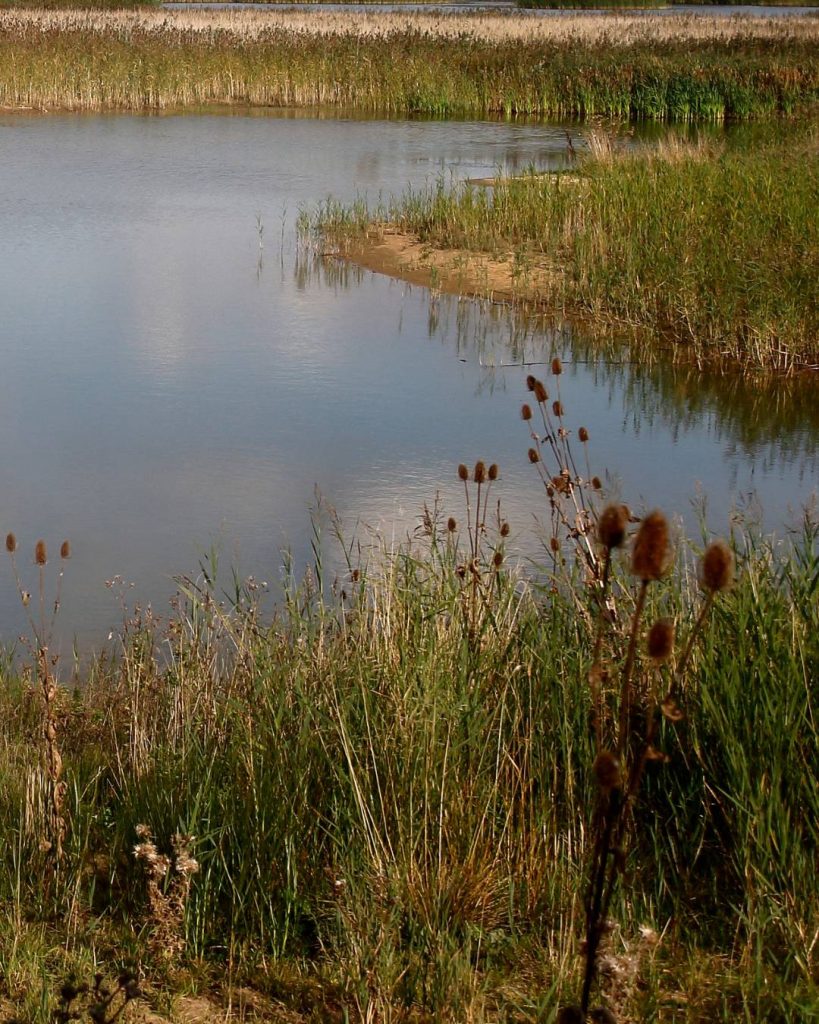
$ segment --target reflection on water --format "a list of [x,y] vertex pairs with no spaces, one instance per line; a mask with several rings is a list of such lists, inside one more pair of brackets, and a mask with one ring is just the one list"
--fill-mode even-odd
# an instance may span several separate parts
[[[104,584],[118,574],[136,585],[125,594],[165,611],[175,575],[190,573],[213,543],[222,550],[222,562],[276,584],[284,546],[301,566],[311,558],[309,514],[317,485],[340,514],[347,531],[377,529],[389,540],[415,528],[423,504],[439,493],[445,511],[459,516],[462,498],[454,467],[481,457],[501,465],[498,494],[510,519],[518,552],[533,552],[533,517],[543,506],[543,493],[526,459],[527,433],[519,417],[526,372],[544,373],[553,349],[568,356],[559,389],[571,424],[587,426],[594,471],[610,473],[625,497],[685,513],[701,485],[709,497],[709,523],[724,531],[732,507],[756,493],[770,527],[781,526],[815,489],[818,424],[812,381],[794,380],[768,386],[592,357],[568,329],[512,316],[501,306],[439,296],[330,260],[315,267],[298,253],[292,228],[298,210],[331,194],[344,201],[421,185],[443,174],[468,179],[523,165],[554,166],[565,158],[565,128],[549,125],[301,118],[253,113],[249,116],[141,117],[118,116],[0,117],[0,367],[0,530],[18,533],[24,570],[36,537],[74,543],[60,620],[64,646],[76,634],[82,647],[97,646],[120,617],[114,590]],[[26,626],[7,565],[0,563],[0,636],[9,641]]]

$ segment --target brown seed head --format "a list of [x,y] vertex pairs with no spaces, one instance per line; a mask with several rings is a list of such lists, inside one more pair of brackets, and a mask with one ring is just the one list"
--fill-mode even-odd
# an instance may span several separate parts
[[463,481],[467,481],[469,476],[468,468],[463,464],[459,464],[457,472],[459,479]]
[[562,372],[562,362],[558,357],[554,357],[551,364],[551,370],[554,375],[559,376]]
[[534,388],[533,389],[534,395],[538,403],[545,403],[548,399],[548,393],[543,383],[539,380],[535,380]]
[[524,403],[521,408],[521,418],[525,421],[529,421],[532,417],[532,410],[529,404]]
[[668,523],[662,511],[656,510],[647,515],[642,521],[635,540],[632,555],[632,573],[644,582],[659,580],[668,571],[671,561],[671,550]]
[[593,489],[598,491],[602,489],[602,483],[599,477],[593,476],[591,483]]
[[589,438],[588,430],[584,427],[580,427],[578,433],[579,440],[583,443],[588,442]]
[[675,635],[675,629],[673,621],[665,617],[655,622],[649,631],[647,639],[647,653],[652,660],[659,664],[668,661],[673,651]]
[[528,451],[528,456],[530,463],[535,464],[539,462],[539,454],[535,448],[530,448]]
[[475,463],[473,478],[476,483],[483,483],[486,478],[486,469],[484,461],[480,460]]
[[66,560],[70,559],[71,555],[71,546],[69,540],[64,540],[61,546],[60,551],[60,555],[61,559]]
[[612,504],[603,509],[598,522],[598,537],[603,547],[609,550],[620,547],[624,543],[628,521],[628,510],[623,504]]
[[594,762],[593,769],[599,786],[605,793],[620,787],[620,769],[619,762],[615,755],[607,750],[603,750],[597,756]]
[[17,541],[13,532],[9,532],[6,537],[5,543],[6,551],[10,554],[16,553],[17,547]]
[[711,593],[716,593],[724,590],[732,586],[734,575],[734,558],[730,547],[721,539],[710,544],[706,549],[700,563],[700,582],[703,589]]
[[562,403],[559,401],[555,401],[552,406],[553,414],[557,417],[562,417],[564,414],[564,409]]
[[496,550],[493,556],[493,565],[497,570],[502,565],[504,556],[502,551]]
[[535,376],[530,374],[526,378],[526,384],[527,388],[530,392],[534,391],[536,380]]
[[553,535],[550,539],[550,545],[551,551],[555,554],[559,552],[560,546],[558,538]]
[[36,542],[34,559],[36,564],[43,567],[47,562],[47,550],[45,541],[41,539]]
[[449,517],[447,523],[447,529],[449,533],[454,533],[457,528],[457,520],[453,517]]
[[500,529],[500,533],[501,537],[507,537],[510,531],[510,527],[508,522],[504,521],[501,525]]
[[490,464],[488,471],[488,477],[490,481],[495,481],[497,478],[499,473],[499,469],[497,464],[493,463],[494,464]]

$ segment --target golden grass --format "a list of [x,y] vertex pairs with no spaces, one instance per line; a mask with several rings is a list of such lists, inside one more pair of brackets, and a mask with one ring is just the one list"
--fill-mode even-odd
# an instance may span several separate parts
[[253,10],[84,10],[0,9],[0,33],[29,35],[84,31],[126,40],[133,35],[187,40],[226,35],[240,41],[257,41],[282,33],[309,36],[339,35],[366,38],[384,38],[409,32],[436,39],[495,41],[518,41],[617,47],[690,41],[733,43],[752,40],[808,42],[819,41],[819,19],[805,15],[743,18],[731,15],[687,15],[653,17],[645,15],[576,13],[554,18],[542,18],[523,13],[384,12]]

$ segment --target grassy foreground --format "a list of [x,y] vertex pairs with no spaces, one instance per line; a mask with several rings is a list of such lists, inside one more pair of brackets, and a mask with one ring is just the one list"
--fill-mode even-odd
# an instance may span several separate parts
[[329,105],[365,111],[470,116],[526,114],[559,117],[602,115],[621,118],[686,119],[755,118],[790,112],[819,98],[819,25],[812,19],[649,18],[571,15],[549,22],[520,16],[298,12],[107,12],[6,10],[0,13],[0,106],[54,109],[159,109],[211,103],[240,103],[297,106]]
[[[292,584],[270,625],[258,613],[251,579],[227,603],[206,580],[183,587],[177,614],[163,627],[143,616],[126,627],[118,657],[99,662],[76,689],[54,690],[47,659],[22,676],[6,663],[0,689],[0,993],[21,1021],[48,1021],[63,982],[73,991],[96,972],[157,1005],[179,988],[251,985],[279,1007],[281,1021],[549,1021],[580,986],[585,880],[595,826],[594,734],[600,721],[589,684],[590,668],[607,666],[594,685],[615,701],[622,662],[608,639],[599,647],[592,582],[554,554],[583,538],[556,513],[578,497],[575,484],[547,482],[554,533],[542,586],[506,567],[507,528],[489,521],[494,473],[479,463],[466,484],[465,506],[450,520],[432,509],[412,542],[357,559],[335,583],[323,578],[320,560],[300,585]],[[674,619],[680,641],[670,666],[640,650],[634,663],[634,722],[660,720],[637,803],[625,877],[606,924],[597,991],[621,1021],[806,1021],[819,1011],[819,965],[817,961],[819,776],[816,683],[819,673],[819,552],[816,529],[808,524],[790,548],[735,534],[738,582],[714,601],[690,653],[683,642],[704,607],[684,547],[676,574],[648,590],[644,621]],[[625,623],[646,592],[629,580],[626,557],[615,560],[610,592]],[[55,572],[39,544],[34,554],[42,578]],[[545,460],[549,439],[532,432],[532,442]],[[662,717],[651,695],[669,689]],[[535,391],[547,425],[550,402]],[[568,434],[554,443],[569,453]]]
[[385,210],[340,209],[330,204],[317,213],[313,227],[341,239],[356,239],[383,220],[433,246],[514,255],[515,272],[522,288],[543,265],[555,272],[539,276],[538,295],[545,303],[593,316],[649,328],[697,359],[729,357],[750,366],[786,368],[819,363],[819,301],[813,279],[819,260],[819,162],[815,135],[782,145],[769,143],[741,149],[713,146],[661,145],[658,150],[614,153],[601,141],[594,154],[580,158],[574,174],[500,179],[491,190],[469,185],[454,189],[443,186],[404,196]]

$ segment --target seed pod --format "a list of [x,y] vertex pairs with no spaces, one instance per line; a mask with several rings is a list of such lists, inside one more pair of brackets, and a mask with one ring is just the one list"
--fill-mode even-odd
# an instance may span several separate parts
[[500,568],[503,562],[503,552],[500,550],[496,550],[493,556],[493,564],[496,569]]
[[603,547],[609,550],[620,547],[624,543],[628,521],[628,510],[623,504],[613,504],[606,507],[601,514],[598,523],[598,537]]
[[559,418],[564,415],[564,410],[563,406],[561,402],[556,400],[553,404],[552,409],[555,416]]
[[508,522],[504,521],[501,525],[500,529],[500,533],[501,537],[507,537],[510,531],[510,527]]
[[476,483],[483,483],[486,478],[486,469],[484,461],[480,460],[475,464],[473,478]]
[[668,523],[662,511],[656,510],[644,517],[636,536],[632,553],[632,571],[635,576],[644,582],[656,581],[663,577],[670,567],[671,559],[671,552]]
[[618,759],[609,750],[603,750],[597,756],[594,762],[593,768],[598,784],[603,792],[608,792],[620,787],[620,768]]
[[449,517],[447,523],[447,529],[449,533],[454,533],[457,528],[457,523],[455,517]]
[[532,409],[528,403],[524,403],[521,408],[521,418],[525,421],[529,421],[532,417]]
[[584,443],[588,442],[589,438],[589,434],[587,428],[583,427],[580,427],[578,433],[578,437],[581,442]]
[[655,622],[649,631],[647,639],[647,652],[649,656],[655,663],[660,664],[665,662],[670,658],[673,651],[675,632],[673,620],[662,618]]
[[540,403],[545,403],[548,399],[548,393],[543,383],[539,380],[535,380],[533,391],[536,399]]
[[553,535],[550,539],[550,545],[551,551],[555,554],[559,553],[560,546],[558,538]]
[[700,564],[700,582],[703,589],[711,593],[716,593],[724,590],[732,586],[734,575],[734,557],[730,548],[722,539],[712,543],[707,547]]
[[5,544],[7,552],[11,554],[15,553],[17,549],[17,541],[13,532],[9,532],[6,537]]
[[531,375],[527,375],[526,382],[527,389],[531,392],[534,391],[536,380],[535,376]]
[[35,554],[34,558],[35,562],[38,566],[44,566],[47,562],[47,550],[45,541],[41,539],[36,542],[35,549]]
[[595,476],[591,480],[592,488],[597,491],[602,490],[602,483],[599,477]]
[[551,371],[555,376],[559,376],[562,372],[562,363],[559,357],[554,357],[551,364]]
[[535,464],[539,462],[540,460],[539,454],[535,448],[530,448],[528,451],[528,456],[530,463]]
[[457,472],[459,479],[463,481],[467,481],[469,476],[468,468],[463,464],[459,464]]
[[490,481],[495,481],[497,478],[499,473],[499,469],[497,464],[493,463],[494,464],[490,464],[488,471],[488,477]]
[[61,546],[60,551],[60,555],[61,559],[66,560],[70,559],[71,555],[71,546],[69,540],[64,540]]

